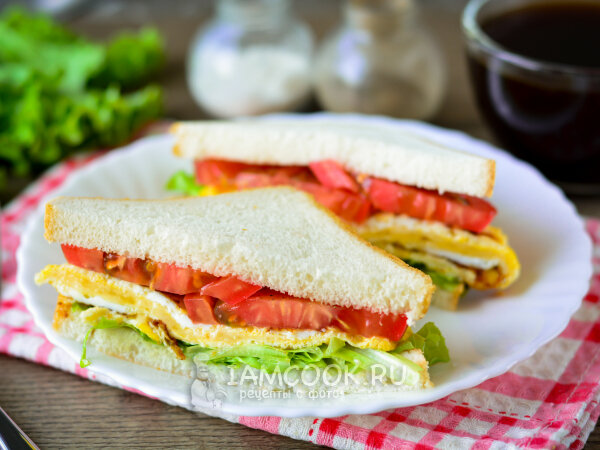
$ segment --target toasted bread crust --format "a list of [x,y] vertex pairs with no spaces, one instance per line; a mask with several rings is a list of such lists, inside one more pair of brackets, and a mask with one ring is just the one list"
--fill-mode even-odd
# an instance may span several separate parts
[[488,165],[489,167],[487,171],[488,172],[487,181],[487,188],[484,195],[487,197],[491,197],[493,194],[495,184],[496,174],[496,160],[488,160]]

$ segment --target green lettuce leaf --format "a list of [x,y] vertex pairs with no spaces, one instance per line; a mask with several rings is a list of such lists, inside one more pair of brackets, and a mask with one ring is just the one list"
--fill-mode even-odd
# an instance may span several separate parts
[[420,374],[423,370],[421,367],[412,361],[398,353],[385,352],[372,349],[356,349],[355,351],[362,355],[367,357],[384,367],[386,376],[393,381],[402,381],[406,384],[411,385],[417,384],[421,376]]
[[428,322],[417,332],[412,334],[409,338],[403,341],[394,349],[393,353],[398,354],[408,350],[417,349],[421,349],[430,366],[439,363],[449,362],[450,358],[448,350],[445,343],[445,339],[438,328],[432,322]]
[[190,196],[196,196],[201,194],[205,186],[198,184],[195,179],[194,175],[188,173],[182,170],[175,173],[168,181],[165,187],[168,190],[184,194]]
[[[386,376],[394,381],[400,381],[410,385],[418,382],[423,369],[400,353],[417,348],[422,350],[430,365],[450,361],[445,342],[438,328],[432,323],[427,323],[421,329],[402,342],[391,352],[357,348],[338,338],[332,338],[328,344],[288,350],[265,345],[245,344],[219,349],[213,349],[178,341],[179,346],[187,359],[213,365],[222,365],[237,368],[247,365],[256,369],[261,369],[270,374],[276,371],[284,371],[289,368],[301,369],[308,366],[325,367],[329,365],[335,365],[352,373],[363,371],[375,364],[382,366]],[[83,349],[80,364],[83,368],[90,364],[86,357],[87,343],[94,330],[123,327],[127,327],[137,332],[141,337],[150,342],[157,343],[137,328],[119,319],[100,318],[88,331],[83,342]]]
[[93,306],[77,302],[73,302],[71,305],[71,311],[74,312],[81,312],[86,310],[92,307]]
[[290,366],[291,359],[286,351],[267,346],[252,344],[246,344],[228,348],[197,352],[194,357],[194,361],[200,361],[213,364],[222,364],[230,366],[239,367],[244,364],[258,369],[262,368],[270,374],[279,368],[279,370],[284,370]]
[[146,83],[161,70],[165,60],[165,46],[162,38],[156,29],[144,28],[137,33],[124,32],[118,35],[106,45],[102,67],[94,75],[90,81],[91,86],[103,86],[116,83],[127,90]]
[[263,345],[249,344],[223,349],[212,350],[199,346],[193,346],[183,343],[179,344],[188,358],[207,364],[228,366],[237,368],[246,365],[263,370],[270,374],[278,370],[283,371],[289,367],[301,369],[308,366],[323,368],[329,365],[335,365],[352,373],[356,373],[367,369],[374,364],[378,364],[383,367],[385,375],[394,381],[402,381],[408,384],[415,384],[420,378],[421,367],[396,352],[387,352],[371,349],[360,349],[352,346],[337,338],[333,338],[328,344],[297,349],[285,350]]
[[416,261],[409,259],[402,259],[405,263],[425,273],[431,277],[433,283],[439,288],[450,291],[454,290],[458,286],[464,282],[458,277],[441,273],[429,268],[426,264]]
[[[87,344],[92,335],[95,330],[104,329],[119,328],[124,327],[135,331],[146,341],[157,344],[157,342],[155,341],[136,327],[121,320],[113,319],[109,319],[105,317],[100,317],[96,323],[91,327],[88,330],[84,338],[82,345],[82,353],[80,361],[80,367],[84,368],[90,365],[91,363],[87,358]],[[72,307],[77,303],[73,303]]]
[[147,83],[160,68],[164,59],[164,44],[156,31],[146,29],[139,32],[120,35],[107,44],[93,43],[63,27],[45,15],[33,14],[17,8],[6,8],[0,15],[0,123],[0,192],[9,177],[28,177],[39,173],[62,158],[86,149],[112,147],[125,142],[142,126],[162,115],[162,93],[159,87]]

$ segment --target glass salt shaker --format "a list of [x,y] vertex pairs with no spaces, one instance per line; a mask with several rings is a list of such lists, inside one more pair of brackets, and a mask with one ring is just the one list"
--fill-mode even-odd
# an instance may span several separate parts
[[292,12],[290,0],[217,0],[216,5],[216,14],[209,24],[199,30],[189,50],[187,72],[188,84],[193,97],[204,110],[213,116],[223,118],[256,115],[273,112],[297,110],[305,105],[309,99],[311,91],[311,68],[314,45],[313,37],[307,26],[295,18]]
[[317,55],[315,74],[315,86],[318,99],[327,110],[338,112],[357,112],[415,119],[427,119],[432,117],[439,108],[445,92],[445,69],[440,52],[431,37],[419,24],[415,2],[411,0],[347,0],[343,25],[324,42]]

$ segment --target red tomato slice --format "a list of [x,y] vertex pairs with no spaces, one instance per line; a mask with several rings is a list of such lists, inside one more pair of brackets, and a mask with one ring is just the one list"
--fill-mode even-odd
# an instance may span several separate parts
[[210,185],[219,185],[228,184],[238,173],[247,168],[252,166],[242,163],[213,159],[207,159],[203,160],[195,161],[196,175],[196,179],[199,184]]
[[341,217],[348,221],[359,223],[363,222],[370,216],[371,210],[371,202],[362,195],[353,194],[349,194],[343,201],[337,214]]
[[228,276],[216,280],[202,287],[201,294],[217,298],[229,304],[236,304],[246,299],[260,290],[262,286],[257,286],[243,281],[233,276]]
[[214,299],[208,296],[197,293],[194,293],[185,295],[184,302],[187,313],[193,323],[197,323],[215,325],[219,324],[215,318],[214,309]]
[[326,305],[309,300],[297,298],[270,290],[265,288],[255,295],[234,305],[223,302],[218,302],[215,308],[215,314],[219,322],[231,325],[263,327],[277,329],[304,329],[321,330],[330,326],[334,327],[353,335],[359,335],[367,337],[378,336],[397,341],[402,337],[407,327],[405,315],[385,315],[367,311]]
[[300,181],[314,178],[310,172],[306,167],[292,166],[282,166],[278,167],[266,166],[256,166],[251,170],[244,170],[236,175],[233,182],[237,189],[243,189],[272,186],[285,185],[293,185]]
[[370,216],[371,206],[369,200],[362,195],[349,192],[345,189],[334,189],[325,186],[315,181],[310,181],[314,177],[304,168],[293,166],[285,167],[255,166],[251,166],[255,171],[245,169],[237,174],[232,181],[233,185],[239,190],[262,187],[286,185],[293,186],[314,196],[317,202],[331,210],[337,215],[348,221],[360,223]]
[[478,198],[464,195],[450,194],[441,195],[435,192],[408,186],[404,186],[393,182],[375,178],[370,178],[368,186],[368,195],[375,208],[396,214],[405,214],[419,219],[440,221],[448,225],[475,232],[481,232],[487,227],[496,215],[496,210],[490,203]]
[[[457,224],[458,227],[475,232],[481,232],[491,223],[497,212],[493,205],[482,199],[475,197],[463,195],[457,195],[447,194],[450,199],[444,207],[438,208],[434,217],[435,220],[439,220],[451,224]],[[458,207],[449,205],[458,205]]]
[[316,183],[306,182],[294,183],[294,186],[312,195],[318,203],[324,206],[343,219],[352,222],[360,223],[367,219],[370,213],[371,207],[369,200],[360,194],[355,194],[339,189],[331,189]]
[[276,178],[275,176],[264,173],[250,172],[242,172],[235,177],[234,182],[235,187],[240,190],[254,188],[282,185],[287,185],[291,183],[291,179],[282,177]]
[[335,317],[332,307],[307,300],[288,296],[265,288],[261,293],[235,305],[222,302],[218,303],[215,309],[215,314],[220,321],[231,325],[265,327],[277,329],[308,329],[319,330],[325,328],[331,324]]
[[359,187],[355,179],[349,174],[345,170],[342,165],[334,160],[321,160],[323,161],[313,162],[308,165],[320,183],[326,187],[336,189],[345,189],[355,193],[359,193]]
[[104,254],[101,250],[93,249],[88,249],[71,245],[63,244],[62,243],[61,248],[66,259],[71,264],[86,269],[102,273],[104,273]]
[[116,278],[145,286],[149,285],[151,280],[152,274],[145,269],[146,264],[144,260],[136,258],[129,258],[111,254],[107,254],[106,257],[105,267],[106,273]]
[[397,341],[401,339],[407,327],[406,316],[402,314],[396,315],[375,313],[365,310],[359,310],[347,308],[339,308],[337,313],[336,326],[342,330],[352,334],[356,334],[367,337],[379,336],[387,338],[393,341]]
[[187,267],[178,267],[173,264],[161,263],[157,263],[152,281],[151,288],[161,291],[182,295],[200,291],[202,287],[214,281],[216,277],[206,273]]

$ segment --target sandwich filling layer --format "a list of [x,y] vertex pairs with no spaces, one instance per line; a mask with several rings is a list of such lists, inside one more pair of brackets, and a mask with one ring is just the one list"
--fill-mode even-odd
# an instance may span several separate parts
[[356,228],[358,234],[365,239],[414,266],[425,265],[425,273],[430,273],[435,284],[444,290],[444,282],[439,280],[439,275],[451,278],[476,289],[504,288],[508,286],[520,275],[520,265],[514,251],[510,248],[506,237],[501,230],[489,225],[484,232],[477,234],[458,229],[451,229],[441,224],[416,220],[409,217],[382,213],[374,216]]
[[449,193],[442,194],[348,171],[335,161],[328,160],[311,163],[308,167],[255,165],[214,159],[197,160],[195,178],[180,171],[170,180],[168,188],[191,195],[212,195],[225,192],[267,186],[290,185],[313,195],[317,201],[344,219],[352,223],[362,237],[429,275],[437,288],[433,298],[436,304],[455,310],[459,298],[470,287],[477,289],[504,288],[510,285],[520,274],[519,261],[500,230],[489,225],[497,212],[492,205],[479,198]]
[[177,301],[169,294],[107,275],[84,269],[68,264],[47,266],[36,278],[36,283],[49,283],[62,295],[80,303],[108,310],[115,314],[121,314],[135,320],[136,327],[151,337],[158,339],[156,327],[152,324],[156,321],[165,325],[173,339],[192,344],[202,344],[216,348],[229,347],[241,342],[268,345],[276,345],[292,348],[299,348],[309,345],[319,345],[326,342],[333,337],[337,337],[357,347],[390,350],[394,348],[395,342],[383,337],[367,337],[347,333],[334,327],[328,327],[318,330],[290,328],[277,328],[249,326],[232,326],[215,322],[210,324],[194,322],[186,311],[185,304]]
[[[91,346],[104,353],[158,369],[189,377],[194,377],[193,363],[211,366],[226,376],[228,384],[232,382],[232,375],[243,373],[248,368],[269,373],[282,372],[286,374],[283,385],[275,388],[287,390],[303,380],[298,371],[311,371],[318,370],[338,372],[345,371],[360,378],[354,380],[369,386],[364,376],[375,371],[386,378],[380,382],[387,383],[394,382],[394,389],[410,389],[431,387],[427,366],[448,360],[448,354],[438,330],[433,324],[428,323],[418,332],[405,337],[393,351],[387,352],[357,348],[335,337],[320,345],[310,345],[297,349],[248,343],[240,343],[224,348],[210,348],[206,346],[190,344],[167,336],[166,340],[156,339],[139,327],[139,323],[127,315],[78,302],[68,297],[59,295],[54,320],[54,327],[61,335],[82,342],[81,367],[89,365],[88,350]],[[336,384],[333,389],[352,390],[352,386],[340,386]],[[425,358],[425,352],[431,361]],[[221,369],[230,369],[226,373]]]
[[146,342],[166,347],[175,358],[184,361],[189,359],[209,364],[239,367],[246,365],[269,372],[276,370],[313,364],[319,366],[334,364],[353,371],[360,371],[376,363],[395,369],[406,368],[419,378],[426,377],[427,365],[414,364],[414,357],[407,357],[407,352],[419,350],[431,364],[448,361],[448,353],[442,336],[433,324],[426,324],[417,334],[408,330],[398,343],[381,338],[353,336],[333,328],[321,330],[277,330],[252,327],[234,327],[223,325],[196,324],[191,321],[183,308],[164,294],[136,284],[70,265],[65,264],[58,266],[48,266],[35,278],[38,283],[49,282],[60,292],[53,325],[59,330],[63,330],[65,322],[76,317],[78,322],[88,328],[83,342],[82,366],[89,364],[86,354],[87,342],[96,331],[126,328],[134,331]]
[[179,306],[187,316],[187,321],[196,324],[282,329],[315,330],[335,329],[342,332],[363,337],[377,337],[392,341],[399,341],[407,328],[407,317],[403,314],[384,314],[361,309],[330,305],[292,296],[246,282],[234,276],[218,277],[189,267],[183,268],[170,264],[156,262],[148,259],[132,258],[69,245],[62,245],[63,252],[69,264],[149,288],[153,292],[159,292],[162,297],[168,297],[171,303]]

